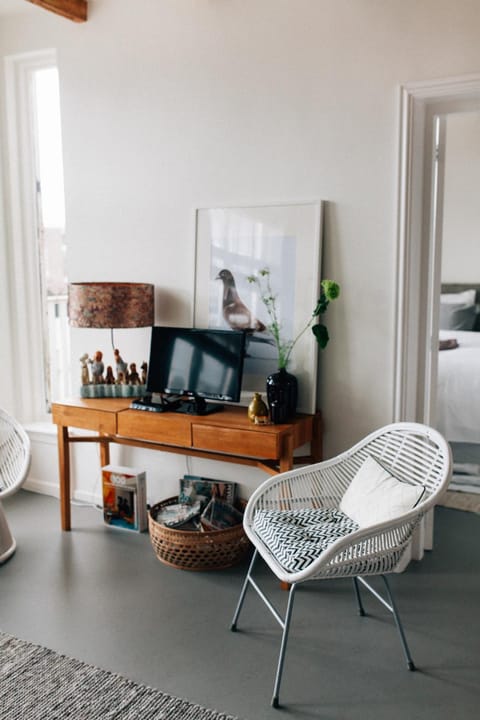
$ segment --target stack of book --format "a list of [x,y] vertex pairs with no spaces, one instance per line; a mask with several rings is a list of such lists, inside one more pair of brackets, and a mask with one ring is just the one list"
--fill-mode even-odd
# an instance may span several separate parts
[[103,517],[106,524],[113,527],[139,532],[143,532],[147,527],[146,476],[145,472],[134,468],[112,465],[107,465],[102,468]]

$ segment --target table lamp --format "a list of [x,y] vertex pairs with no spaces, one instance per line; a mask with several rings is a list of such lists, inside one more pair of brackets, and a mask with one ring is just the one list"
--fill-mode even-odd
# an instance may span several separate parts
[[85,328],[109,328],[111,332],[112,349],[114,347],[113,328],[135,328],[153,326],[154,322],[154,285],[144,283],[92,282],[73,282],[68,285],[68,314],[70,325],[74,327]]

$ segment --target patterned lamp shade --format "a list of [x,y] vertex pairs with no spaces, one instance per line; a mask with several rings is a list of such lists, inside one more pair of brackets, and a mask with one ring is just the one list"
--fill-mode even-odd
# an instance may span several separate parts
[[80,283],[69,283],[68,294],[68,314],[70,325],[74,327],[85,328],[133,328],[153,326],[154,322],[154,288],[153,284],[134,283],[94,282]]

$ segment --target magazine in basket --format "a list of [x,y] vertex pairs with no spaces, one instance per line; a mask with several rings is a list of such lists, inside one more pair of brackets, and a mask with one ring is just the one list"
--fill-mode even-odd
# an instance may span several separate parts
[[103,513],[105,523],[110,526],[140,532],[147,530],[146,476],[145,472],[134,468],[114,465],[107,465],[102,468]]
[[233,504],[235,500],[236,492],[236,483],[227,481],[217,480],[200,476],[190,475],[184,475],[183,479],[180,479],[180,485],[179,502],[188,504],[200,500],[204,507],[214,495],[219,500]]

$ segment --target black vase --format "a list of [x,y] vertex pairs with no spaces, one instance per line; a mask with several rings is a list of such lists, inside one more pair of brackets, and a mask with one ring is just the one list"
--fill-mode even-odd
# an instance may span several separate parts
[[298,393],[298,387],[297,378],[293,375],[287,372],[285,368],[280,368],[277,372],[272,374],[267,377],[266,388],[267,398],[269,406],[271,419],[274,424],[278,424],[287,422],[295,417]]

